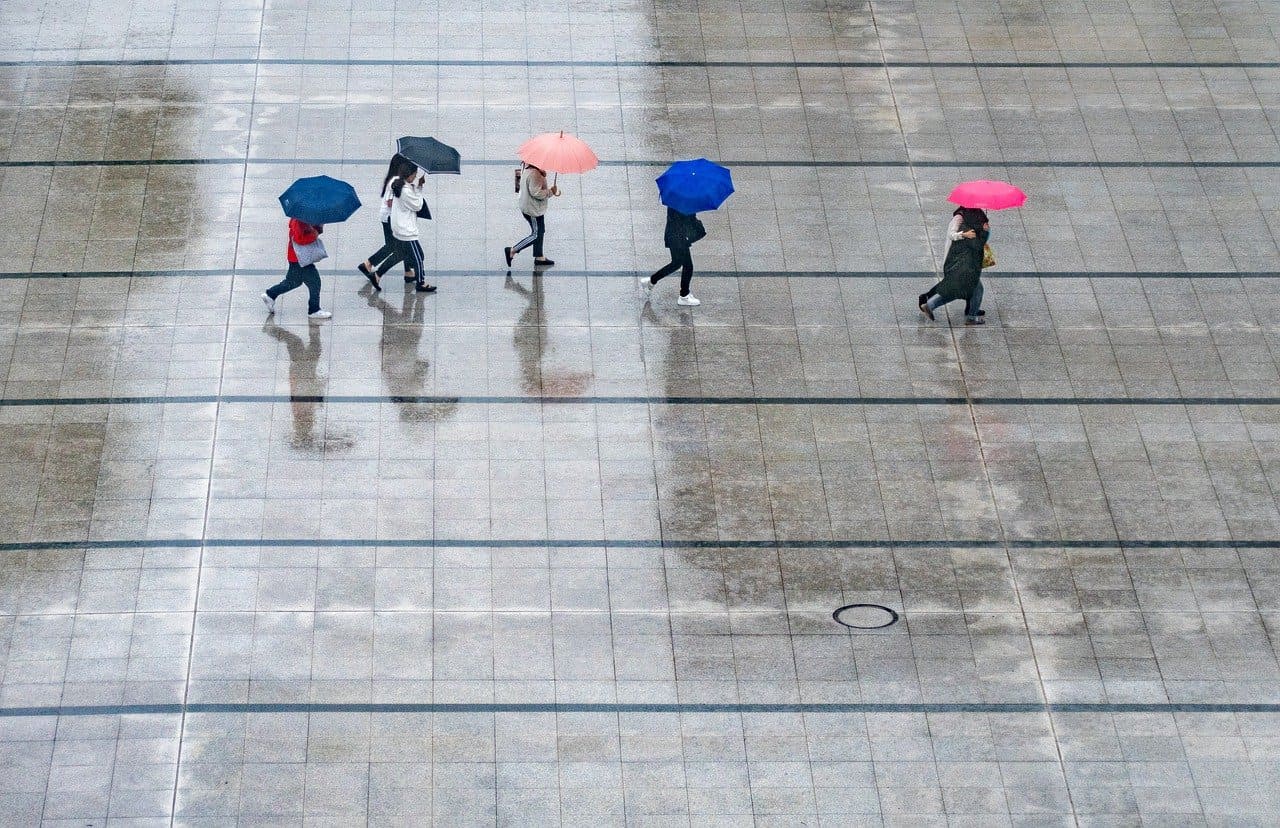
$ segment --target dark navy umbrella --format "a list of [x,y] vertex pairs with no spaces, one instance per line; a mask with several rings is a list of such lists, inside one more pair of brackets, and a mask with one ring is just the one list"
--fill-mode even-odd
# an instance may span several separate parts
[[286,216],[314,225],[321,225],[346,221],[361,205],[353,187],[344,181],[321,175],[297,180],[278,198]]
[[693,160],[679,161],[673,164],[656,180],[660,195],[661,203],[682,213],[690,214],[717,209],[734,191],[729,169],[703,158]]
[[460,155],[458,151],[432,137],[405,136],[397,140],[397,151],[424,171],[430,174],[460,174]]

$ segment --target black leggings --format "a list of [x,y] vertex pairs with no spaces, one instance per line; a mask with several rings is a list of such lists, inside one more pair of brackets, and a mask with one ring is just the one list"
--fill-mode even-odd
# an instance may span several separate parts
[[671,248],[672,261],[652,275],[650,279],[651,284],[655,284],[677,270],[681,270],[681,277],[680,296],[688,296],[693,272],[693,265],[690,248],[684,247]]
[[536,259],[544,258],[543,247],[543,242],[545,234],[545,216],[530,216],[526,214],[522,214],[530,226],[530,234],[518,242],[511,250],[513,256],[527,247],[533,245],[533,254]]
[[390,222],[381,222],[384,240],[384,245],[369,258],[379,277],[389,271],[397,262],[404,261],[406,275],[411,269],[409,253],[403,243],[393,237],[390,227]]

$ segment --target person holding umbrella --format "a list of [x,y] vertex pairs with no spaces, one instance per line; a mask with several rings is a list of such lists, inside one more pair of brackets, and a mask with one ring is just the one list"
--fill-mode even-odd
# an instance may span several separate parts
[[391,188],[395,182],[407,180],[418,172],[416,166],[397,152],[391,160],[382,185],[379,216],[385,245],[356,267],[366,277],[376,290],[381,291],[381,277],[400,261],[405,261],[405,282],[415,282],[415,276],[405,256],[406,250],[395,238],[391,230],[390,219],[395,196]]
[[671,251],[671,262],[648,277],[639,277],[639,287],[647,303],[654,285],[677,270],[681,270],[681,282],[677,305],[691,307],[702,303],[690,293],[690,287],[694,269],[691,254],[691,246],[706,235],[706,230],[696,215],[700,211],[717,209],[734,191],[729,169],[704,159],[676,162],[657,179],[661,202],[668,207],[663,244]]
[[289,218],[287,251],[288,271],[284,279],[264,292],[261,298],[269,314],[275,314],[277,297],[305,284],[308,290],[308,317],[313,320],[329,319],[333,314],[320,308],[321,279],[314,264],[328,256],[319,237],[323,232],[325,223],[345,221],[361,206],[353,188],[347,183],[324,175],[296,180],[279,198],[285,213]]
[[[925,316],[934,321],[933,310],[951,300],[962,297],[966,299],[966,324],[979,325],[984,323],[985,312],[980,307],[984,291],[980,279],[982,269],[995,265],[995,258],[987,243],[990,230],[986,210],[998,210],[1022,206],[1027,197],[1018,187],[1003,181],[977,180],[962,183],[953,189],[947,200],[960,205],[954,212],[946,234],[943,256],[943,280],[918,297],[918,307]],[[967,272],[962,278],[955,268],[968,269],[968,260],[974,253],[974,244],[980,237],[981,243],[976,245],[978,263],[976,276]],[[943,288],[952,293],[972,280],[969,294],[956,294],[948,298],[938,299]],[[963,245],[964,251],[958,259],[953,259],[952,254],[958,244]]]
[[550,197],[561,195],[555,180],[547,187],[546,172],[553,172],[557,178],[559,173],[584,173],[598,166],[598,158],[586,143],[570,134],[561,131],[557,133],[546,133],[531,138],[518,148],[517,153],[522,162],[522,167],[516,171],[516,189],[520,196],[519,207],[524,218],[529,225],[530,234],[512,246],[503,249],[508,271],[511,267],[515,255],[532,244],[535,266],[551,266],[556,263],[544,256],[545,215]]
[[548,186],[544,170],[527,163],[523,167],[524,174],[520,182],[520,197],[519,208],[530,229],[530,233],[514,245],[503,249],[508,269],[511,268],[515,254],[532,245],[535,266],[552,266],[556,263],[544,255],[543,243],[545,234],[545,215],[550,197],[561,195],[557,185]]
[[401,243],[406,260],[412,262],[417,292],[432,293],[438,289],[425,281],[424,259],[417,218],[431,219],[431,214],[425,203],[423,192],[427,174],[460,174],[460,155],[457,150],[432,137],[405,136],[397,140],[397,153],[415,166],[417,170],[406,179],[391,184],[393,199],[391,208],[390,225],[393,237]]

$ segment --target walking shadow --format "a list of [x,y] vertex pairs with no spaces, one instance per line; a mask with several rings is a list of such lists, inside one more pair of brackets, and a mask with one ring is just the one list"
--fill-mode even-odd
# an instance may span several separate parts
[[547,348],[548,330],[545,323],[543,275],[539,270],[532,275],[531,288],[526,288],[507,274],[503,287],[524,297],[528,302],[513,328],[513,341],[521,371],[522,388],[527,394],[541,396],[559,396],[568,397],[581,396],[593,378],[592,372],[562,372],[548,373],[543,370],[542,362]]
[[380,366],[386,390],[394,399],[400,419],[405,422],[438,422],[454,414],[457,408],[456,402],[421,402],[414,399],[423,396],[430,376],[430,361],[418,354],[424,330],[425,306],[424,301],[426,294],[414,291],[411,284],[405,291],[402,308],[396,309],[368,284],[359,291],[369,306],[378,310],[383,316],[380,339]]
[[298,335],[277,325],[273,315],[264,323],[263,331],[285,345],[289,359],[289,379],[293,433],[290,443],[296,449],[342,450],[351,448],[355,442],[351,436],[338,433],[316,436],[316,415],[323,402],[327,379],[319,375],[319,364],[322,352],[321,326],[308,325],[308,339],[305,344]]

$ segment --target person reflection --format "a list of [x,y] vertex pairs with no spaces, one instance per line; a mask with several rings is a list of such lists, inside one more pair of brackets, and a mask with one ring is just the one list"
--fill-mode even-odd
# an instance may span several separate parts
[[263,331],[285,346],[289,357],[289,381],[293,430],[291,445],[298,449],[313,449],[324,445],[315,432],[316,411],[322,403],[306,399],[323,395],[326,381],[317,373],[322,350],[321,330],[318,326],[308,325],[308,338],[305,343],[298,335],[275,324],[273,316],[264,324]]
[[505,277],[504,288],[526,298],[527,304],[513,328],[513,341],[521,372],[521,385],[524,392],[531,395],[570,396],[581,396],[592,378],[591,372],[546,372],[542,365],[548,342],[548,329],[545,324],[543,275],[536,271],[531,278],[531,288],[524,287],[509,274]]
[[412,398],[424,396],[430,376],[430,362],[418,353],[424,330],[425,294],[406,289],[401,309],[396,309],[366,284],[360,292],[369,306],[378,309],[383,318],[380,339],[380,365],[386,391],[396,399],[398,417],[405,422],[438,422],[456,412],[457,404],[453,402],[415,402]]

